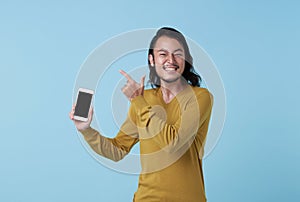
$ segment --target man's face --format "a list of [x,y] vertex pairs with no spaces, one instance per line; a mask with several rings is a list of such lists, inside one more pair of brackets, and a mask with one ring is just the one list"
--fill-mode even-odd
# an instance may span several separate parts
[[185,55],[183,47],[176,39],[171,38],[164,36],[163,36],[158,39],[156,43],[153,51],[154,55],[154,59],[151,54],[150,56],[149,54],[149,60],[151,65],[156,67],[150,67],[156,69],[156,72],[159,77],[163,82],[170,83],[174,82],[180,79],[185,67]]

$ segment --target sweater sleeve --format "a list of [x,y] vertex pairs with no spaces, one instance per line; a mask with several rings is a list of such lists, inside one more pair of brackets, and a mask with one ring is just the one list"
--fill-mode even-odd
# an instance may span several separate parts
[[137,120],[137,125],[141,134],[146,137],[153,137],[158,146],[168,152],[175,152],[178,150],[189,141],[193,140],[199,129],[210,117],[212,106],[213,97],[206,89],[197,94],[191,92],[186,96],[188,99],[179,100],[179,104],[181,109],[181,115],[179,119],[173,124],[169,124],[164,120],[157,116],[155,111],[146,101],[143,96],[138,96],[132,100],[132,104],[135,109]]
[[116,137],[112,138],[105,137],[96,130],[90,127],[84,130],[79,130],[84,137],[84,138],[92,149],[98,154],[114,161],[118,161],[124,158],[130,151],[133,146],[139,141],[137,128],[135,124],[135,118],[130,107],[128,115],[125,121],[122,125]]

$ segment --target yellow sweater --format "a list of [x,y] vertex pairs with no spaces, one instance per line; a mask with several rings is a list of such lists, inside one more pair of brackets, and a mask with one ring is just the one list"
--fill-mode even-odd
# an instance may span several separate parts
[[134,144],[140,141],[140,154],[142,170],[139,179],[139,185],[134,197],[133,201],[138,202],[202,202],[206,201],[202,168],[202,160],[204,149],[204,145],[208,128],[212,108],[213,98],[207,89],[203,88],[189,86],[175,96],[171,102],[167,104],[163,101],[161,89],[155,89],[145,90],[144,95],[136,97],[132,100],[128,115],[120,130],[115,138],[108,138],[99,134],[99,132],[91,128],[81,131],[85,139],[94,151],[99,154],[115,161],[121,160],[125,155],[129,153]]

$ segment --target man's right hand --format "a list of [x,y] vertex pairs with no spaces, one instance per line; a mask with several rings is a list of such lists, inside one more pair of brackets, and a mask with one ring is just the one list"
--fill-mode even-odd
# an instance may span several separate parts
[[91,121],[92,121],[93,113],[93,109],[91,106],[90,108],[88,116],[88,118],[87,122],[79,121],[74,119],[75,106],[74,104],[70,113],[69,112],[69,117],[74,123],[78,131],[79,130],[84,130],[90,127]]

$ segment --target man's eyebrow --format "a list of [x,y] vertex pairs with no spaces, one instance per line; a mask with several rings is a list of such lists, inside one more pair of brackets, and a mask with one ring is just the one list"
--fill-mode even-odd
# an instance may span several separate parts
[[169,52],[167,50],[162,48],[163,49],[159,49],[156,51],[160,52],[158,51],[162,51]]
[[[180,48],[179,48],[175,50],[174,49],[173,53],[176,52],[181,51],[182,52],[184,51]],[[167,50],[162,48],[162,49],[157,50],[158,52],[161,51],[170,52]]]
[[182,52],[184,51],[180,48],[177,49],[173,52],[181,51]]

